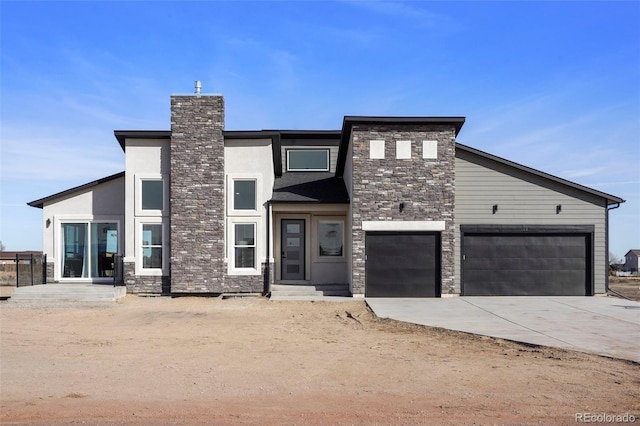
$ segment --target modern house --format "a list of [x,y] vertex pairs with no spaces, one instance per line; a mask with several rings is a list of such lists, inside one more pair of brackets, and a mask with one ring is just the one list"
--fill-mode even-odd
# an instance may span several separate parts
[[262,130],[225,131],[224,102],[222,95],[172,95],[170,131],[117,130],[114,135],[125,154],[125,171],[28,203],[43,210],[44,250],[47,254],[49,282],[107,282],[112,279],[115,255],[122,255],[127,292],[172,294],[269,293],[274,285],[338,285],[355,297],[441,297],[459,295],[593,295],[607,292],[608,213],[625,200],[457,143],[456,138],[466,120],[462,117],[389,117],[345,116],[339,131]]
[[623,271],[638,274],[638,269],[640,254],[640,249],[633,249],[628,251],[625,255],[625,262],[623,266]]

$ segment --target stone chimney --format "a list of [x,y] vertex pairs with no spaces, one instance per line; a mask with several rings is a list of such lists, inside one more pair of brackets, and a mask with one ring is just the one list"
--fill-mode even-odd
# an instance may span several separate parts
[[184,293],[218,293],[223,291],[225,248],[224,243],[224,211],[225,207],[224,184],[224,98],[219,95],[202,95],[197,93],[193,95],[175,95],[171,97],[171,191],[170,195],[171,251],[171,292],[175,294]]

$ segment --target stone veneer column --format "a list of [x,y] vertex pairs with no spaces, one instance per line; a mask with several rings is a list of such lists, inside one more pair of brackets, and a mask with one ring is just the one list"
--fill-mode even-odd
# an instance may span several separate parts
[[224,98],[218,95],[180,95],[171,97],[171,202],[170,206],[171,238],[171,293],[219,293],[223,291],[225,249],[224,244],[224,208],[225,204],[224,189]]
[[[352,171],[352,235],[353,239],[352,256],[352,294],[365,294],[365,233],[362,229],[362,221],[445,221],[446,229],[441,232],[441,274],[442,294],[454,294],[454,243],[455,163],[455,129],[453,125],[354,125],[352,129],[353,164]],[[370,140],[385,140],[385,159],[369,159]],[[438,159],[422,159],[423,140],[438,140]],[[396,159],[396,144],[397,140],[411,140],[411,159]],[[406,205],[403,212],[398,211],[401,201]]]

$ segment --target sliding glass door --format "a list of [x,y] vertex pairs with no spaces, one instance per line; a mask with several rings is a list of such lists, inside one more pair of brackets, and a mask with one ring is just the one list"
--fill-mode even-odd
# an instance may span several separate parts
[[114,222],[75,222],[61,224],[62,260],[61,278],[78,278],[82,279],[107,278],[113,277],[114,257],[118,252],[118,224]]

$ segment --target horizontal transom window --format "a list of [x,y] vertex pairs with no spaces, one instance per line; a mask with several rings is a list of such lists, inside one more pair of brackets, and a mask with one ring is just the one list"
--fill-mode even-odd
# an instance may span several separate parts
[[307,149],[295,150],[287,150],[287,171],[329,171],[329,150],[325,149]]

